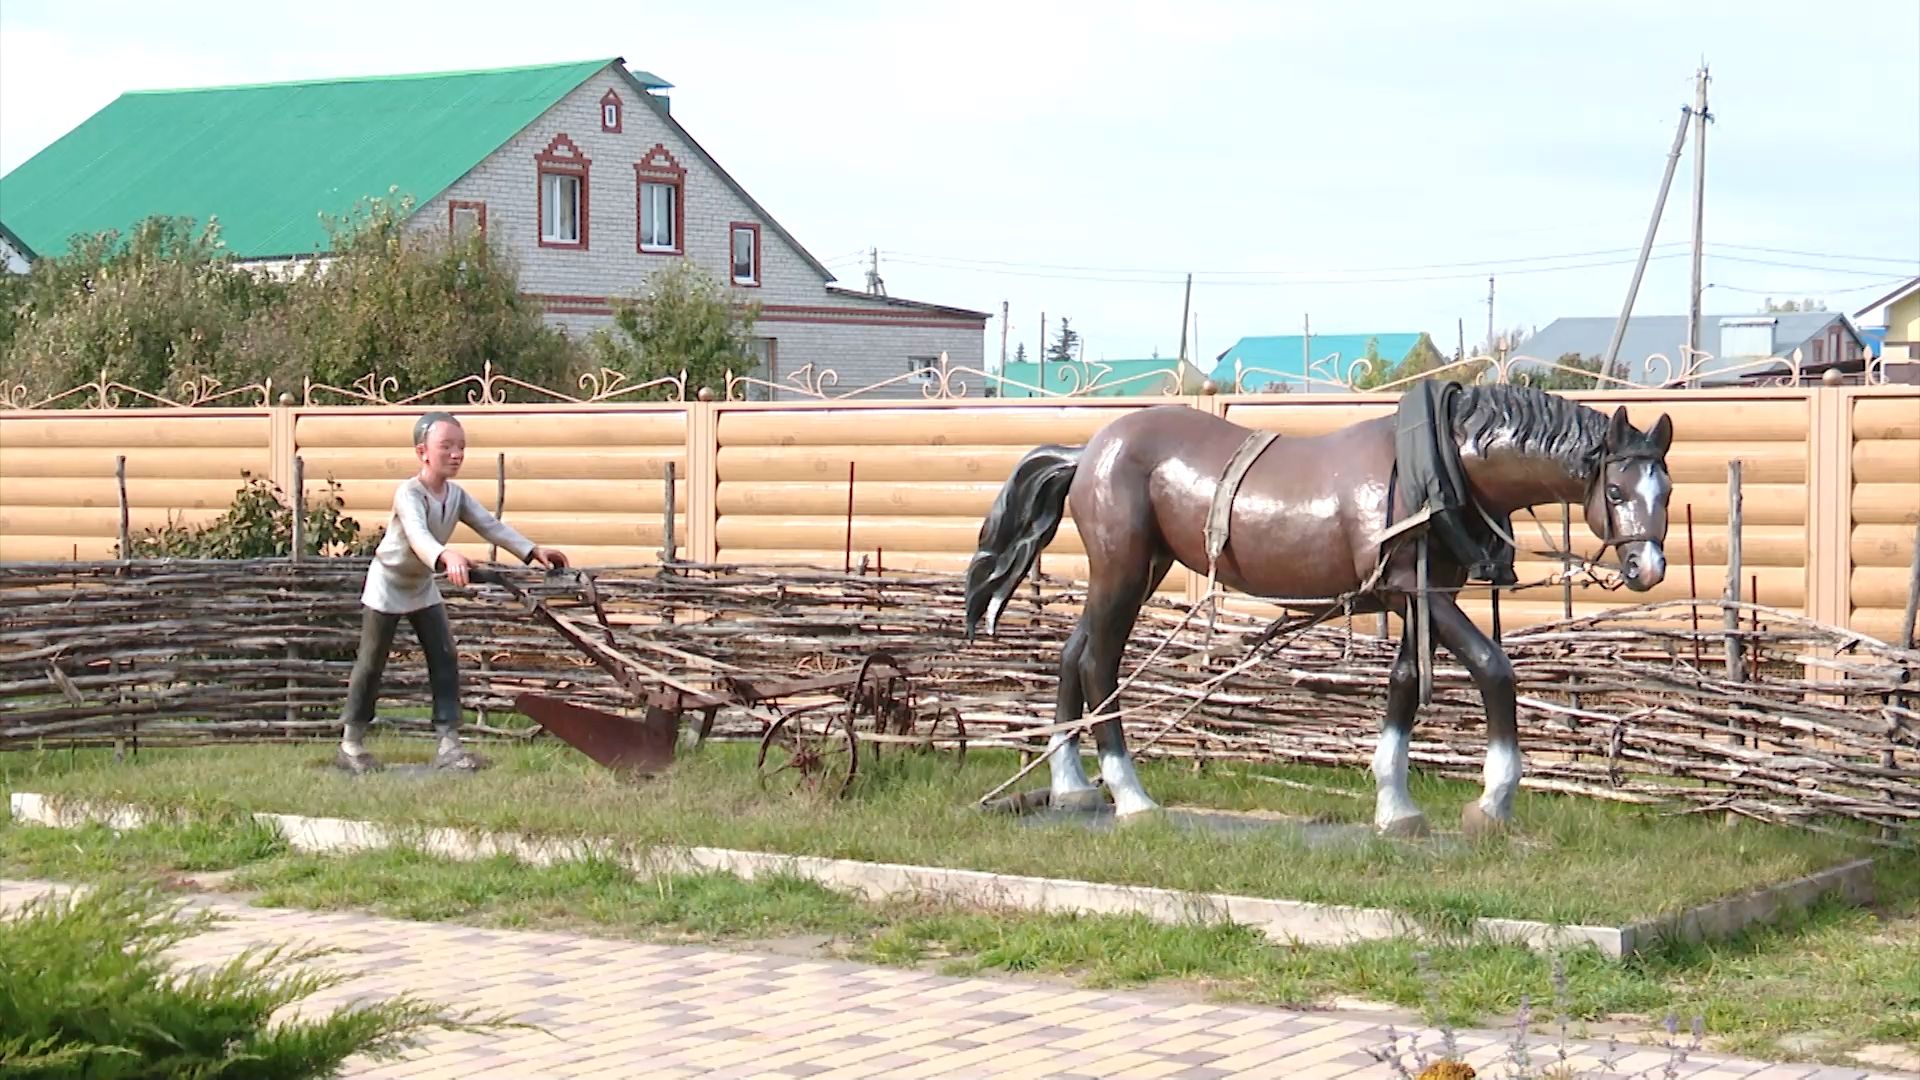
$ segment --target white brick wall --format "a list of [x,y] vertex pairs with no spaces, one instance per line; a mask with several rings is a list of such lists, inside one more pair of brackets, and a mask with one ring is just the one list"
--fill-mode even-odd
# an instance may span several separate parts
[[[838,373],[838,393],[907,372],[908,356],[948,354],[954,364],[977,368],[984,362],[985,325],[918,310],[829,293],[827,280],[741,198],[611,65],[544,113],[530,126],[423,207],[415,219],[420,227],[447,228],[449,200],[484,202],[488,235],[516,258],[525,292],[546,296],[602,298],[639,295],[648,275],[678,257],[637,251],[637,184],[634,166],[661,144],[685,171],[682,247],[685,253],[744,302],[757,301],[763,305],[865,311],[864,319],[877,325],[822,324],[818,313],[769,311],[757,326],[758,335],[775,339],[782,376],[809,364]],[[544,248],[538,244],[538,175],[535,156],[564,133],[588,161],[587,250]],[[735,287],[729,283],[730,224],[737,221],[761,224],[761,287]],[[592,303],[592,313],[550,313],[549,321],[581,336],[611,321]],[[610,89],[622,99],[622,132],[602,132],[600,101]],[[888,396],[919,396],[918,386],[896,386]],[[893,326],[901,321],[942,326]]]

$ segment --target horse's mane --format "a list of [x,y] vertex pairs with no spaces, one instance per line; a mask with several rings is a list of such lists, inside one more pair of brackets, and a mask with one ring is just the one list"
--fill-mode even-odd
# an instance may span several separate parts
[[1574,475],[1590,477],[1600,466],[1609,424],[1608,415],[1560,396],[1524,385],[1465,386],[1456,402],[1452,418],[1454,434],[1463,450],[1472,449],[1483,452],[1502,445],[1522,454],[1545,456],[1562,464]]

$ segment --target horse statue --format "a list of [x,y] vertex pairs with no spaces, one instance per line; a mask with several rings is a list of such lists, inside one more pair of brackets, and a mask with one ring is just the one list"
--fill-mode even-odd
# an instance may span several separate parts
[[[1488,726],[1483,795],[1462,810],[1462,827],[1472,833],[1508,826],[1522,771],[1513,670],[1502,648],[1461,611],[1455,593],[1471,579],[1513,585],[1510,514],[1537,505],[1564,502],[1583,506],[1589,529],[1621,558],[1617,570],[1628,588],[1642,593],[1663,581],[1670,481],[1665,462],[1673,427],[1665,414],[1644,433],[1631,425],[1624,405],[1610,415],[1556,395],[1519,385],[1468,386],[1428,381],[1403,394],[1398,411],[1313,437],[1276,437],[1182,405],[1152,407],[1115,419],[1082,447],[1040,445],[1018,462],[982,524],[966,583],[966,637],[985,616],[988,634],[1070,507],[1089,563],[1083,612],[1063,647],[1054,725],[1079,724],[1087,707],[1114,711],[1122,651],[1141,609],[1176,561],[1224,585],[1293,609],[1342,603],[1354,614],[1396,613],[1405,627],[1389,675],[1385,716],[1374,758],[1377,830],[1388,835],[1422,836],[1427,821],[1408,791],[1408,751],[1416,713],[1430,693],[1434,637],[1469,671],[1483,699]],[[1120,817],[1158,809],[1135,772],[1117,716],[1093,724],[1103,782]],[[1055,733],[1048,744],[1051,806],[1076,809],[1100,808],[1106,800],[1083,771],[1077,730]]]

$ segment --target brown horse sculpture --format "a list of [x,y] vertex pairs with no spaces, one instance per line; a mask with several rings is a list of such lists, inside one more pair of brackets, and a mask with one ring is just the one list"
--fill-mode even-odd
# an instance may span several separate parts
[[[1489,730],[1483,795],[1462,811],[1463,826],[1473,830],[1509,823],[1522,769],[1512,668],[1503,650],[1463,613],[1454,598],[1469,570],[1442,545],[1383,544],[1382,534],[1426,503],[1396,472],[1396,417],[1386,415],[1314,437],[1280,437],[1260,451],[1232,494],[1225,543],[1214,562],[1219,584],[1300,608],[1374,585],[1350,600],[1358,614],[1393,610],[1406,628],[1390,673],[1382,734],[1373,761],[1377,792],[1376,827],[1385,833],[1418,835],[1426,819],[1408,793],[1408,747],[1420,696],[1417,623],[1409,615],[1423,551],[1432,634],[1424,639],[1429,663],[1435,636],[1472,676],[1483,698]],[[1184,406],[1163,406],[1128,414],[1104,427],[1083,447],[1041,446],[1022,457],[985,520],[967,582],[967,635],[984,615],[988,632],[1057,529],[1067,503],[1090,562],[1084,612],[1063,647],[1054,722],[1068,725],[1115,693],[1123,649],[1141,607],[1176,562],[1207,573],[1206,523],[1227,468],[1252,432],[1222,418]],[[1479,520],[1497,521],[1527,506],[1564,502],[1583,506],[1588,525],[1606,546],[1616,548],[1627,587],[1644,592],[1662,581],[1670,481],[1665,464],[1673,427],[1664,415],[1644,434],[1629,423],[1624,406],[1611,416],[1533,387],[1460,387],[1432,428],[1452,441]],[[1120,816],[1157,808],[1138,780],[1117,717],[1093,725],[1103,781]],[[1106,801],[1080,764],[1078,734],[1060,734],[1049,743],[1052,805],[1092,809]]]

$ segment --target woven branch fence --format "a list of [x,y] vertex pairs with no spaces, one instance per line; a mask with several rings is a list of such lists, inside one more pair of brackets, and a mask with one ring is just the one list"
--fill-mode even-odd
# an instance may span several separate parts
[[[1735,813],[1813,829],[1839,818],[1872,825],[1895,843],[1920,839],[1920,649],[1899,647],[1771,608],[1713,600],[1652,604],[1510,632],[1503,641],[1517,674],[1527,787],[1622,801]],[[145,747],[333,737],[358,635],[364,560],[161,561],[0,565],[0,748],[117,744],[135,738]],[[1038,746],[1018,733],[1051,723],[1058,657],[1081,600],[1071,583],[1043,579],[1002,615],[997,637],[963,641],[963,585],[956,575],[871,576],[794,566],[674,566],[596,570],[593,580],[615,629],[616,650],[650,681],[710,686],[723,675],[784,679],[852,666],[877,649],[931,665],[913,684],[923,713],[959,709],[972,745]],[[1367,767],[1378,732],[1395,641],[1350,633],[1339,621],[1268,641],[1254,664],[1222,680],[1220,674],[1246,660],[1270,622],[1226,607],[1211,621],[1158,598],[1144,610],[1122,665],[1129,743],[1150,757]],[[525,739],[538,733],[510,710],[515,694],[531,689],[613,711],[634,711],[634,698],[499,586],[443,587],[462,657],[463,704],[482,713],[477,733]],[[1469,676],[1442,654],[1411,753],[1416,765],[1443,776],[1478,780],[1486,744],[1481,699]],[[504,572],[581,628],[597,625],[573,578],[517,568]],[[403,628],[387,671],[385,705],[426,703],[424,667]],[[712,738],[759,738],[765,714],[730,708],[718,717]],[[394,720],[394,729],[425,731],[426,720]]]

